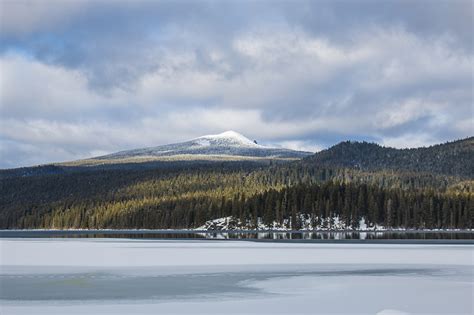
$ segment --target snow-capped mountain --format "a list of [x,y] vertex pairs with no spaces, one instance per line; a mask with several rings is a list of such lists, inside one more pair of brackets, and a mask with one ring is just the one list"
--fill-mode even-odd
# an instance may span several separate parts
[[199,156],[201,159],[203,156],[244,157],[294,159],[298,159],[312,154],[311,152],[297,151],[288,149],[269,147],[257,144],[257,143],[234,131],[227,131],[220,134],[203,136],[185,142],[154,147],[124,151],[119,152],[95,158],[97,160],[113,160],[137,158],[141,158],[174,157],[178,156],[195,157]]

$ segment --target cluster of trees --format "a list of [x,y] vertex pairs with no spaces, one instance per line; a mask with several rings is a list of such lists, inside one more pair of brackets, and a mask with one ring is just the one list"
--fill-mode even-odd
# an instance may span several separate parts
[[265,178],[255,180],[255,165],[244,165],[228,163],[197,167],[165,170],[161,169],[139,170],[113,170],[50,175],[6,178],[1,180],[0,207],[0,228],[102,228],[120,223],[120,227],[135,228],[149,223],[136,223],[140,221],[147,221],[146,217],[140,218],[139,216],[149,210],[153,211],[159,207],[168,209],[164,217],[159,217],[160,213],[153,214],[155,218],[149,221],[163,220],[163,226],[170,225],[169,220],[177,222],[173,225],[184,224],[177,221],[182,220],[177,211],[171,216],[168,212],[175,209],[171,205],[178,200],[186,200],[192,198],[208,198],[229,199],[238,193],[251,195],[266,190]]
[[281,224],[285,222],[293,229],[300,229],[302,225],[302,218],[310,218],[313,226],[332,227],[334,218],[339,218],[347,228],[358,229],[362,218],[368,226],[382,226],[390,228],[431,229],[455,228],[464,229],[472,229],[474,216],[474,197],[470,194],[437,193],[432,190],[426,191],[410,191],[398,189],[384,189],[373,185],[349,183],[328,182],[322,185],[312,185],[302,184],[278,190],[273,189],[250,198],[245,208],[255,209],[255,216],[262,217],[264,224],[270,225],[274,222]]

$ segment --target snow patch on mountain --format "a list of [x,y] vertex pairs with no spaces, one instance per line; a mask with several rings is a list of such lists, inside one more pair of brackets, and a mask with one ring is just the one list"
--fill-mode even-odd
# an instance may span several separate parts
[[197,145],[201,146],[202,147],[206,147],[211,145],[211,143],[208,139],[204,139],[203,137],[203,139],[197,138],[195,141]]
[[168,157],[177,156],[199,156],[200,160],[204,156],[232,156],[279,159],[299,159],[312,154],[311,152],[296,151],[288,149],[277,148],[260,145],[240,134],[234,131],[227,131],[219,134],[203,136],[184,142],[153,147],[123,151],[104,156],[93,158],[96,160],[118,160],[122,159]]
[[213,135],[208,135],[196,138],[195,141],[211,143],[215,145],[241,146],[247,147],[262,148],[270,148],[258,144],[239,133],[231,130],[219,134]]

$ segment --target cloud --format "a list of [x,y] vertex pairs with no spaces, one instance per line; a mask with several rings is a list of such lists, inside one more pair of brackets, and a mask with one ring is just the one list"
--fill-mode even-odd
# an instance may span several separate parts
[[53,1],[15,0],[5,0],[0,3],[0,28],[2,35],[13,36],[23,36],[29,33],[41,30],[50,30],[54,27],[62,24],[80,14],[82,10],[86,8],[89,2],[85,0],[79,1],[61,1],[57,0]]
[[368,140],[398,147],[425,145],[473,135],[473,102],[472,79],[473,59],[472,36],[466,36],[465,26],[472,24],[471,1],[418,2],[411,5],[396,1],[387,1],[380,5],[373,2],[330,1],[268,2],[183,2],[120,1],[113,4],[108,1],[81,1],[68,4],[52,1],[5,1],[1,3],[2,18],[0,33],[0,138],[3,168],[87,157],[99,153],[169,143],[229,129],[236,130],[259,142],[315,151],[345,140]]
[[311,141],[304,141],[294,140],[292,141],[282,141],[277,143],[277,146],[284,148],[295,150],[310,152],[317,152],[322,150],[324,148],[309,142]]
[[3,119],[10,118],[20,118],[28,116],[55,118],[56,117],[60,118],[66,116],[87,112],[100,97],[89,91],[87,87],[87,79],[77,71],[63,68],[58,66],[50,66],[33,59],[26,58],[23,56],[9,54],[0,58],[1,77],[1,96],[2,104],[1,111]]

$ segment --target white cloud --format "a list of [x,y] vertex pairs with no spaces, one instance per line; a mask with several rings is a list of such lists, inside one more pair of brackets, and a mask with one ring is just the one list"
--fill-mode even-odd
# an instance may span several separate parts
[[317,152],[322,151],[323,147],[313,144],[309,141],[305,141],[295,140],[293,141],[284,141],[278,142],[276,143],[278,147],[286,148],[294,150],[304,151],[311,152]]
[[408,99],[398,103],[390,104],[384,108],[384,110],[377,113],[374,122],[377,129],[386,129],[396,127],[410,122],[426,116],[439,116],[439,120],[438,123],[444,123],[443,119],[445,114],[446,104],[441,104],[433,103],[428,100],[418,99]]
[[401,148],[414,148],[428,146],[438,144],[440,140],[434,139],[431,135],[423,133],[419,133],[415,134],[410,134],[394,137],[390,137],[384,138],[380,144],[384,146],[390,147]]
[[110,102],[104,97],[89,90],[86,77],[78,71],[67,69],[57,66],[45,64],[33,59],[23,56],[11,54],[0,58],[1,80],[0,94],[2,114],[3,118],[8,117],[64,117],[87,112],[94,109],[99,104],[106,105]]

